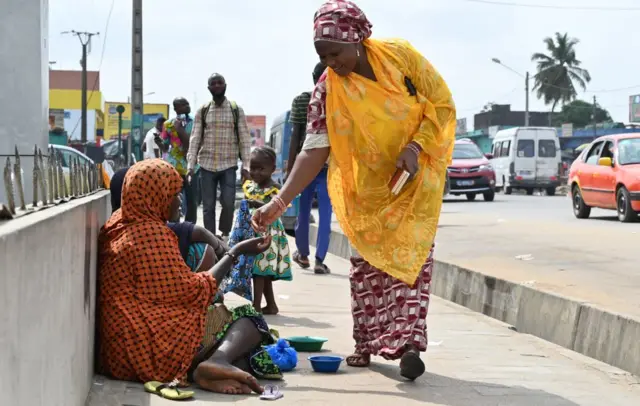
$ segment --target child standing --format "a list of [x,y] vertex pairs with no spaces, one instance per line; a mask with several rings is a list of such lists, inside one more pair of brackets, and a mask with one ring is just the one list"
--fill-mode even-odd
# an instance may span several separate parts
[[[255,309],[271,315],[277,314],[279,310],[276,303],[272,284],[274,280],[292,280],[290,252],[286,233],[282,223],[279,219],[268,227],[267,231],[272,237],[271,246],[264,252],[252,257],[242,256],[229,276],[223,283],[221,287],[224,293],[232,291],[252,302]],[[237,214],[229,242],[230,248],[242,240],[257,237],[250,224],[252,212],[270,201],[279,191],[279,187],[272,179],[276,164],[276,152],[270,147],[256,147],[251,155],[250,164],[250,172],[251,180],[246,181],[243,186],[244,196]],[[266,301],[266,307],[261,308],[263,295]],[[251,283],[253,279],[253,297],[251,293]]]

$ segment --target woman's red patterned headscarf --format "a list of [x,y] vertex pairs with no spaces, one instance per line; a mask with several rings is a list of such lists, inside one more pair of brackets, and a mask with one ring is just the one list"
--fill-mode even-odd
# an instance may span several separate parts
[[314,41],[328,41],[344,43],[358,43],[363,41],[370,37],[372,25],[362,10],[351,1],[341,0],[329,0],[315,13],[314,20]]

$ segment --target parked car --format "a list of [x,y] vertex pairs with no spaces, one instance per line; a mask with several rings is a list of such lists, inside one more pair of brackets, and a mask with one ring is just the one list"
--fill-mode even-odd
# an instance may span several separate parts
[[485,156],[479,148],[470,140],[456,140],[454,147],[452,164],[448,168],[447,183],[445,187],[445,191],[454,196],[465,195],[469,201],[475,200],[477,194],[483,194],[484,201],[493,201],[495,197],[495,184],[496,178],[494,170],[489,160],[491,155]]
[[[61,163],[63,173],[67,187],[68,192],[70,192],[70,164],[72,160],[78,159],[81,166],[82,165],[90,165],[95,164],[93,160],[83,153],[71,147],[60,145],[50,144],[49,147],[53,149],[57,153]],[[105,187],[109,187],[110,180],[113,175],[113,170],[110,164],[106,161],[100,166]]]
[[570,168],[569,181],[574,215],[581,219],[588,218],[593,207],[616,210],[619,220],[623,222],[630,222],[635,220],[640,210],[640,133],[610,135],[598,138],[592,142],[574,162]]
[[496,188],[504,190],[504,194],[511,194],[514,189],[525,190],[528,195],[532,195],[535,189],[544,189],[548,195],[555,195],[556,189],[560,184],[559,176],[562,171],[562,162],[559,142],[556,129],[544,127],[519,127],[498,131],[493,139],[492,164],[496,173]]

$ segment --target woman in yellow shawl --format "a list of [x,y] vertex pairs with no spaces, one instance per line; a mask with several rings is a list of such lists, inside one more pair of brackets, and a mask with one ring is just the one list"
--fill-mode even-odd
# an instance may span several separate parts
[[[424,373],[425,367],[419,356],[427,347],[426,321],[432,266],[433,244],[440,212],[447,165],[450,161],[455,137],[455,108],[447,84],[425,58],[405,40],[370,40],[372,25],[361,10],[350,1],[334,0],[326,3],[316,12],[314,20],[315,47],[320,58],[328,67],[313,91],[308,112],[307,134],[303,148],[285,185],[278,196],[254,214],[253,225],[259,231],[279,217],[290,203],[317,174],[329,157],[329,193],[337,217],[352,246],[350,281],[354,327],[355,353],[346,360],[350,366],[367,367],[373,354],[389,359],[400,359],[401,376],[414,380]],[[411,173],[411,179],[398,194],[391,193],[389,184],[397,169],[403,169]]]

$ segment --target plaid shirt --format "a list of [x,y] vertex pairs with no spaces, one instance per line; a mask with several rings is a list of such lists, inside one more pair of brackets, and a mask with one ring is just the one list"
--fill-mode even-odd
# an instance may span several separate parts
[[234,128],[234,118],[230,102],[226,99],[219,107],[212,100],[206,118],[206,125],[203,138],[202,130],[201,107],[197,112],[191,133],[189,150],[187,156],[189,170],[195,168],[196,164],[208,171],[217,172],[238,166],[239,150],[244,168],[248,169],[251,146],[251,137],[243,109],[238,106],[238,130],[240,146]]

